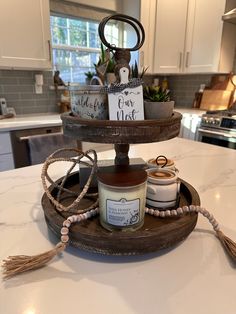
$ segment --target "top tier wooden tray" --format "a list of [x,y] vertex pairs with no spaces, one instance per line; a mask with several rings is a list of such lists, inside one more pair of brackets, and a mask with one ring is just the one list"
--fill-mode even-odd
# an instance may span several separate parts
[[82,141],[104,143],[127,144],[145,143],[163,141],[176,137],[179,133],[182,116],[179,112],[174,112],[171,118],[167,119],[151,120],[125,121],[95,120],[81,119],[69,113],[64,113],[60,115],[63,123],[63,130],[65,135],[71,137],[78,139]]
[[65,135],[82,141],[101,143],[113,143],[115,146],[116,155],[115,162],[117,164],[129,164],[128,152],[130,143],[131,144],[157,142],[167,140],[176,137],[179,133],[182,116],[179,112],[174,112],[171,118],[167,119],[151,120],[125,121],[95,120],[81,119],[71,114],[73,113],[63,113],[61,116],[63,127],[63,131]]

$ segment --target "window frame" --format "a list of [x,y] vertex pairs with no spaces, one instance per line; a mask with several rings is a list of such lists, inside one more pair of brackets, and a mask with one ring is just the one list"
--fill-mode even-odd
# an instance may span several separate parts
[[[72,52],[82,52],[93,53],[98,54],[97,62],[102,48],[92,47],[88,47],[89,39],[89,23],[94,23],[99,24],[99,21],[83,18],[85,17],[77,17],[68,15],[64,15],[60,13],[51,12],[50,17],[50,25],[52,41],[52,51],[53,51],[52,55],[54,55],[54,51],[59,50],[71,53]],[[83,46],[76,46],[65,44],[55,44],[53,40],[53,25],[51,17],[57,17],[66,19],[67,26],[62,26],[60,27],[67,29],[67,44],[70,39],[70,28],[68,27],[68,23],[69,19],[72,19],[86,22],[86,37],[87,47]],[[53,70],[60,70],[64,67],[69,69],[70,77],[70,81],[63,79],[63,72],[61,75],[62,79],[66,82],[73,83],[73,84],[77,83],[82,84],[86,82],[86,78],[85,73],[89,71],[95,72],[94,66],[90,64],[89,66],[85,67],[81,67],[77,65],[73,65],[65,66],[57,64],[53,57]],[[84,68],[84,77],[83,81],[78,81],[74,80],[73,75],[73,70],[77,68],[78,69]],[[121,30],[117,26],[117,42],[122,42],[123,38]],[[114,25],[117,23],[111,23]]]

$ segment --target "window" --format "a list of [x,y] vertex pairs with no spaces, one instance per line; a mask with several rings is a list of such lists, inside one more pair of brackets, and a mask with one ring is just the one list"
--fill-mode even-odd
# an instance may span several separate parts
[[[98,26],[99,22],[85,19],[78,19],[67,17],[52,15],[51,18],[51,24],[52,46],[54,70],[59,70],[61,78],[66,82],[85,83],[85,72],[92,71],[94,72],[94,64],[96,64],[99,58],[100,52],[100,41],[98,33]],[[119,32],[116,24],[108,24],[105,29],[105,36],[108,41],[118,46],[119,40]]]

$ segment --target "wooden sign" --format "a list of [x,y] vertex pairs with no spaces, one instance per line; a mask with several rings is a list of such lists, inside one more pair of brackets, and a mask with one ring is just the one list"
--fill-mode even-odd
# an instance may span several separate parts
[[129,84],[128,75],[129,71],[127,67],[120,68],[120,76],[121,78],[120,83],[113,87],[108,93],[109,115],[109,120],[120,120],[124,121],[133,120],[144,120],[143,94],[142,85]]

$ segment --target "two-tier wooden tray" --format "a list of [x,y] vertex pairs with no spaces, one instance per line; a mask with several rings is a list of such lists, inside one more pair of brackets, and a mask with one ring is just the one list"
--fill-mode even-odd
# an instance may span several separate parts
[[[197,213],[190,213],[178,217],[166,218],[157,218],[152,216],[146,215],[144,225],[138,230],[133,232],[129,231],[108,231],[101,226],[99,220],[99,216],[94,218],[72,226],[70,232],[70,244],[74,246],[85,250],[103,254],[116,255],[128,255],[141,254],[158,251],[158,250],[171,247],[183,240],[191,233],[195,226],[197,221]],[[170,139],[176,137],[179,133],[182,115],[175,111],[170,119],[134,121],[87,120],[73,116],[72,113],[63,113],[61,117],[63,124],[63,130],[65,135],[81,141],[101,143],[114,143],[116,154],[115,164],[124,165],[130,164],[128,154],[130,144],[158,142]],[[70,214],[58,212],[45,193],[42,199],[42,204],[44,211],[46,221],[50,229],[59,237],[63,221]],[[192,204],[199,205],[200,201],[198,194],[194,188],[188,183],[181,180],[180,192],[178,206],[188,205]],[[79,192],[79,172],[69,176],[66,182],[66,188]],[[63,192],[61,202],[66,205],[73,201],[70,196]],[[83,199],[80,204],[81,208],[86,208],[95,200]],[[57,195],[57,188],[53,186],[50,188],[53,195]]]

